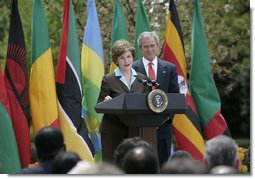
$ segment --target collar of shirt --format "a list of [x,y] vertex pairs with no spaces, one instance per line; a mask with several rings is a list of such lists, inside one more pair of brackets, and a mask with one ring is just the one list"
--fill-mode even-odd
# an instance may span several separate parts
[[131,80],[130,87],[127,82],[127,81],[120,70],[119,67],[117,67],[114,72],[116,74],[114,75],[120,77],[120,80],[127,86],[129,90],[131,89],[131,85],[132,85],[136,78],[137,73],[136,72],[132,67],[131,70]]
[[143,57],[142,60],[143,63],[146,71],[147,76],[149,76],[148,71],[148,66],[150,65],[147,65],[151,62],[153,63],[152,67],[153,67],[156,77],[157,77],[157,72],[158,64],[158,60],[156,56],[153,60],[153,61],[149,61]]

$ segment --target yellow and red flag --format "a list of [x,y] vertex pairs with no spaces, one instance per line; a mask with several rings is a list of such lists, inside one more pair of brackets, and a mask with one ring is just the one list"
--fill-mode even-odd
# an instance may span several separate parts
[[184,150],[190,153],[193,157],[195,159],[202,161],[204,154],[204,141],[200,123],[192,97],[189,91],[187,83],[186,66],[186,59],[184,50],[182,33],[178,15],[174,0],[170,0],[169,8],[169,12],[167,26],[166,30],[165,41],[163,49],[163,59],[172,63],[176,65],[178,74],[178,81],[180,90],[180,94],[181,93],[185,94],[186,98],[187,106],[188,108],[185,114],[179,114],[174,116],[173,123],[174,131],[178,147],[180,150]]

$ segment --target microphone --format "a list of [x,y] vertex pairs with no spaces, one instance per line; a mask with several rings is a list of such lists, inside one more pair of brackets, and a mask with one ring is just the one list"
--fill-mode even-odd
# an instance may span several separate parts
[[151,86],[155,86],[157,90],[159,88],[160,86],[159,82],[158,84],[156,80],[151,80],[153,79],[148,78],[148,81],[153,85]]
[[136,77],[136,78],[140,84],[141,82],[142,84],[147,86],[152,87],[153,85],[149,80],[143,79],[139,77]]

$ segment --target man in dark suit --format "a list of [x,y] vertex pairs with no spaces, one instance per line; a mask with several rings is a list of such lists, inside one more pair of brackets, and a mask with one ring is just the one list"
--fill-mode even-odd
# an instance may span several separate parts
[[[160,85],[159,89],[160,89],[166,93],[179,93],[178,77],[177,70],[176,66],[174,64],[164,61],[157,57],[159,49],[159,39],[158,35],[154,32],[144,32],[139,35],[138,41],[138,45],[143,55],[142,59],[140,59],[134,62],[133,65],[134,70],[143,74],[157,81]],[[169,115],[169,120],[164,123],[158,128],[157,135],[157,142],[158,156],[160,165],[167,161],[170,155],[171,150],[172,136],[172,126],[171,124],[173,116]]]

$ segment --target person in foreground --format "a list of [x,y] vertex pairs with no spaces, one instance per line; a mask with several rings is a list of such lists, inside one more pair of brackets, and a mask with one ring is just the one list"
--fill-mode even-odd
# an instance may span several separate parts
[[123,168],[126,174],[158,174],[159,172],[159,166],[157,156],[150,148],[146,147],[135,147],[127,152],[123,159]]
[[52,163],[54,159],[55,156],[60,152],[66,151],[66,147],[64,143],[64,140],[62,132],[58,128],[50,126],[51,127],[45,127],[40,129],[36,135],[35,138],[35,145],[36,147],[39,160],[39,164],[36,166],[32,168],[25,168],[21,170],[18,174],[52,174]]
[[[126,93],[147,93],[151,91],[150,87],[144,85],[137,80],[140,78],[145,78],[145,76],[135,71],[132,67],[133,60],[135,56],[135,49],[131,43],[125,40],[119,40],[114,43],[111,51],[112,53],[112,58],[113,62],[118,66],[113,73],[109,73],[105,75],[102,80],[100,93],[99,95],[98,102],[101,102],[109,100],[121,94]],[[101,137],[102,151],[102,155],[103,161],[107,162],[112,163],[115,148],[122,142],[122,140],[128,137],[128,127],[123,124],[119,118],[115,115],[104,114],[100,127]]]
[[[171,63],[164,61],[157,57],[159,50],[159,39],[158,35],[154,32],[144,32],[139,35],[138,41],[138,45],[140,49],[143,56],[142,59],[138,59],[133,63],[133,67],[136,71],[141,73],[152,79],[157,81],[160,85],[159,89],[167,93],[179,93],[178,77],[177,73],[177,69],[175,65]],[[172,124],[173,115],[169,115],[169,120],[167,120],[159,127],[157,131],[157,142],[158,156],[160,165],[167,161],[170,156],[171,147],[172,139]]]
[[223,165],[233,167],[237,169],[238,170],[240,170],[240,161],[238,157],[238,146],[236,142],[231,138],[227,136],[223,135],[219,135],[207,141],[206,142],[205,151],[204,162],[206,166],[207,166],[209,170],[216,166]]
[[59,152],[54,158],[53,162],[52,163],[52,170],[53,174],[65,174],[69,172],[81,159],[77,153],[75,152]]

